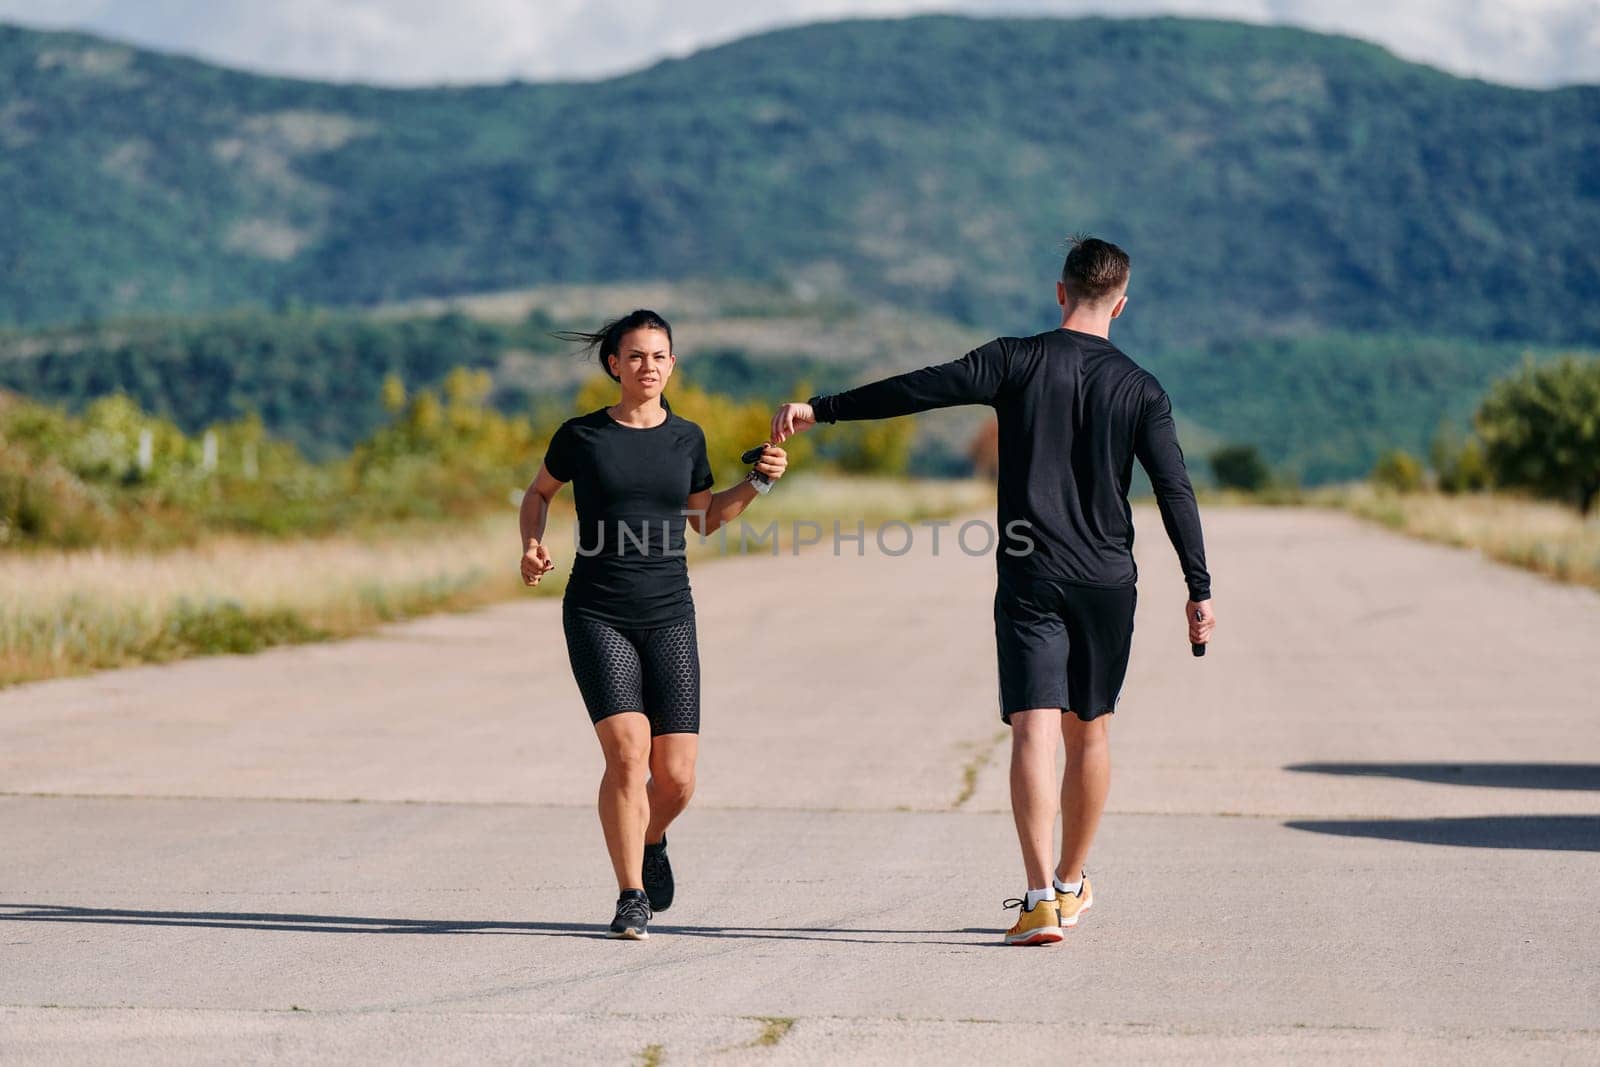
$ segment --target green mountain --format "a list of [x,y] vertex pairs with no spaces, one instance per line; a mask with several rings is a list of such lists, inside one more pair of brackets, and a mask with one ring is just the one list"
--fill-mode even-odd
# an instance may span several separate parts
[[977,20],[937,17],[815,25],[762,35],[603,82],[397,91],[260,77],[83,36],[0,28],[0,323],[28,325],[154,312],[310,303],[352,305],[561,282],[724,278],[782,284],[798,294],[887,302],[1009,334],[1049,325],[1050,284],[1066,233],[1087,229],[1126,245],[1135,259],[1134,299],[1120,337],[1131,346],[1200,349],[1232,340],[1348,331],[1559,343],[1600,339],[1600,87],[1526,91],[1455,78],[1348,39],[1284,29],[1187,20]]

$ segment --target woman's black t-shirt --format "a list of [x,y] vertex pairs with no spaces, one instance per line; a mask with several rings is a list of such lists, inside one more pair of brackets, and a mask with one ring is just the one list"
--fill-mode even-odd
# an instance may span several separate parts
[[543,463],[553,478],[573,484],[577,514],[578,549],[565,596],[565,608],[616,626],[642,629],[668,625],[694,615],[685,559],[685,509],[688,495],[709,489],[714,483],[701,427],[670,412],[664,422],[651,428],[631,428],[617,423],[604,408],[566,421],[553,436]]

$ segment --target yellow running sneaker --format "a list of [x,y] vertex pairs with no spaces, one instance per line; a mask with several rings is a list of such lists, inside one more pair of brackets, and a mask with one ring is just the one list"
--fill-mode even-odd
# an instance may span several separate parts
[[1059,914],[1059,924],[1064,929],[1076,926],[1084,912],[1092,906],[1093,898],[1090,882],[1086,876],[1082,876],[1082,883],[1076,895],[1066,895],[1057,890],[1057,902]]
[[1005,908],[1017,907],[1021,910],[1018,919],[1005,935],[1005,944],[1019,946],[1049,944],[1063,940],[1056,901],[1051,900],[1039,901],[1032,910],[1027,909],[1025,897],[1004,901]]

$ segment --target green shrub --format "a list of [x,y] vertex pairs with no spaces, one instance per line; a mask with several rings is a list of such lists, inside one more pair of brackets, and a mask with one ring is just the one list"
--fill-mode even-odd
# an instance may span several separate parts
[[116,524],[116,517],[97,493],[54,460],[35,461],[23,448],[9,447],[4,435],[0,433],[0,545],[37,543],[76,547],[88,545],[108,537]]
[[1404,450],[1392,450],[1379,458],[1370,475],[1370,480],[1380,488],[1402,493],[1414,492],[1422,488],[1424,481],[1424,469],[1420,460]]
[[1490,472],[1481,441],[1474,436],[1464,436],[1452,425],[1444,425],[1435,436],[1430,452],[1430,458],[1439,489],[1446,493],[1474,492],[1486,489],[1491,483]]
[[201,603],[179,602],[159,634],[143,652],[145,659],[178,658],[191,655],[252,653],[274,645],[314,641],[326,636],[289,610],[248,611],[235,601],[218,600]]
[[904,418],[843,423],[827,428],[824,446],[838,469],[849,473],[893,476],[904,475],[909,463],[911,446],[915,432],[914,421]]
[[1271,471],[1255,445],[1236,444],[1225,446],[1212,453],[1210,463],[1217,485],[1222,488],[1256,492],[1266,489],[1271,484]]

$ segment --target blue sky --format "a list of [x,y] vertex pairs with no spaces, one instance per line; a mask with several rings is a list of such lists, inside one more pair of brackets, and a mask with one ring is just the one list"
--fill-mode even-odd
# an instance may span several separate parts
[[0,0],[0,19],[40,26],[79,28],[248,69],[323,79],[405,85],[602,76],[779,25],[843,17],[954,11],[976,14],[1191,14],[1296,25],[1366,37],[1407,58],[1500,82],[1538,86],[1577,82],[1600,83],[1600,0],[1034,0],[762,0],[472,0],[137,0]]

